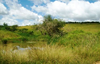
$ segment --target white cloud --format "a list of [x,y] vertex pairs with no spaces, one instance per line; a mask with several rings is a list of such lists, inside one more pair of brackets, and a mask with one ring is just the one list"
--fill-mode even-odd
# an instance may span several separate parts
[[87,1],[73,0],[68,3],[65,3],[60,1],[56,1],[48,3],[47,6],[42,7],[44,6],[36,6],[38,7],[34,6],[33,5],[32,9],[38,11],[36,12],[41,12],[46,14],[50,14],[57,17],[62,18],[66,18],[68,20],[82,21],[89,20],[99,20],[100,16],[100,1],[94,2],[95,3],[90,3]]
[[[29,25],[33,25],[35,23],[35,24],[42,23],[43,19],[43,17],[42,16],[38,16],[38,19],[32,20],[25,20],[20,23],[22,24],[18,24],[22,26]],[[33,22],[34,20],[34,23]],[[37,23],[37,21],[38,21],[38,22]]]
[[37,12],[47,12],[47,8],[43,6],[38,6],[36,7],[35,5],[31,7],[33,11],[35,10]]
[[3,0],[0,0],[0,2],[3,2]]
[[55,1],[59,1],[67,3],[71,0],[57,0]]
[[38,14],[35,13],[27,9],[22,6],[21,5],[20,3],[19,5],[17,0],[8,0],[10,1],[6,1],[7,5],[9,6],[10,10],[9,11],[11,16],[12,14],[13,18],[14,16],[16,20],[17,19],[29,20],[33,19],[33,20],[38,18]]
[[[9,24],[10,25],[18,24],[21,25],[27,25],[37,23],[42,23],[43,17],[42,15],[45,15],[49,14],[56,17],[56,18],[60,18],[67,21],[69,20],[76,21],[94,20],[100,20],[100,0],[97,1],[93,3],[91,3],[85,0],[55,0],[54,2],[50,2],[50,0],[30,0],[28,1],[32,1],[34,5],[30,8],[32,8],[32,11],[27,9],[26,8],[21,5],[23,4],[19,4],[18,0],[8,0],[10,1],[6,0],[0,0],[0,15],[2,16],[0,20],[0,24],[3,24],[4,22]],[[8,7],[4,6],[4,3],[3,5],[4,1],[7,3],[5,3],[7,6]],[[18,20],[22,20],[21,22]],[[40,13],[41,15],[39,15]],[[42,4],[44,5],[41,5]]]
[[38,23],[42,23],[43,19],[44,19],[43,16],[37,16],[39,17],[38,22]]
[[29,25],[33,25],[33,21],[31,20],[24,20],[21,24],[21,26]]
[[[37,13],[35,13],[27,9],[24,7],[22,5],[18,3],[18,0],[10,0],[8,1],[8,0],[5,0],[6,3],[9,8],[8,12],[9,11],[9,15],[5,15],[5,16],[3,16],[3,18],[0,20],[1,23],[0,24],[3,24],[5,22],[5,23],[8,23],[9,25],[13,25],[16,24],[16,23],[20,25],[28,25],[28,24],[33,24],[37,22],[40,22],[38,20],[41,20],[40,15],[38,15]],[[17,21],[18,19],[22,20],[23,23],[20,22],[20,21]],[[4,6],[2,6],[3,8],[2,9],[4,8],[4,10],[6,10],[6,8]],[[3,12],[0,12],[1,13],[3,14],[4,11]],[[0,9],[0,11],[2,10]],[[1,6],[0,7],[1,8]],[[30,20],[32,20],[30,21]],[[2,4],[3,5],[3,4]],[[42,17],[42,16],[41,16]],[[20,24],[21,23],[21,24]]]
[[71,1],[86,1],[84,0],[55,0],[57,1],[66,2],[64,3],[69,3]]
[[14,19],[7,17],[3,17],[0,21],[1,26],[3,23],[7,23],[9,25],[13,25],[18,24],[18,21]]
[[4,15],[9,13],[8,12],[5,6],[1,3],[0,4],[0,15]]
[[11,9],[10,12],[10,16],[11,14],[14,18],[15,16],[15,20],[16,19],[29,20],[33,20],[38,18],[38,14],[32,12],[23,7],[18,8],[20,9]]
[[28,0],[31,1],[35,4],[33,5],[39,5],[43,3],[45,3],[45,4],[51,1],[49,0]]

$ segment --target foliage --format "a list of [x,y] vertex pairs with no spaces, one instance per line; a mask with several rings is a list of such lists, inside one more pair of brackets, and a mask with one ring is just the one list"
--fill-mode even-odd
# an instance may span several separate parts
[[18,34],[22,36],[30,36],[34,35],[34,33],[31,29],[30,31],[26,28],[21,28],[23,29],[18,29]]
[[5,44],[7,44],[8,39],[7,41],[7,39],[2,39],[2,43]]
[[52,35],[57,34],[62,35],[63,31],[62,33],[61,29],[65,24],[65,22],[61,20],[55,19],[54,19],[49,15],[47,16],[45,16],[44,19],[43,24],[41,24],[39,25],[39,29],[42,35],[44,34],[44,35],[48,34],[50,36],[54,36]]
[[[26,51],[22,51],[24,52],[20,51],[16,52],[13,51],[17,49],[13,49],[14,47],[18,45],[19,44],[8,44],[7,47],[4,48],[1,44],[0,47],[0,64],[16,64],[14,63],[21,64],[95,64],[95,62],[100,61],[100,55],[99,57],[100,53],[100,44],[98,40],[97,40],[98,38],[93,39],[95,40],[90,41],[90,40],[95,37],[93,35],[92,38],[89,40],[88,38],[87,40],[84,38],[84,42],[78,42],[79,43],[74,46],[74,41],[73,44],[71,43],[69,41],[68,45],[65,46],[56,44],[54,45],[40,44],[40,42],[39,43],[33,44],[30,45],[31,48],[34,47],[41,47],[39,48],[41,49],[42,46],[43,48],[43,50],[39,50],[39,49],[34,49]],[[20,44],[19,43],[20,47],[25,47],[25,49],[28,45],[29,47],[29,44]],[[87,44],[81,44],[86,42],[85,41],[88,41],[85,43]],[[80,43],[80,44],[78,47],[77,45]],[[41,42],[41,43],[45,43],[43,42]],[[1,51],[4,50],[4,52]],[[78,41],[78,39],[76,40]],[[65,43],[67,43],[66,41]],[[73,48],[72,46],[73,45]],[[14,50],[11,50],[12,49]],[[6,50],[8,51],[5,51]]]
[[10,31],[16,31],[18,26],[19,25],[13,25],[12,27],[11,25]]
[[[18,31],[13,32],[6,30],[0,30],[0,41],[4,42],[9,42],[10,40],[14,42],[14,43],[7,44],[7,46],[0,45],[0,64],[34,64],[95,64],[95,62],[100,61],[100,29],[100,25],[98,24],[87,24],[89,25],[83,24],[67,24],[64,27],[63,32],[65,29],[65,32],[68,31],[67,33],[62,36],[61,37],[62,30],[61,30],[63,24],[60,25],[59,21],[61,20],[54,19],[50,19],[50,15],[49,18],[49,19],[44,20],[43,24],[38,25],[34,25],[33,30],[29,28],[24,28],[24,29],[21,27],[17,27],[21,29],[16,30]],[[20,45],[20,47],[28,47],[30,45],[31,49],[33,47],[43,47],[43,50],[32,49],[32,50],[20,52],[20,51],[16,53],[15,54],[14,50],[17,50],[13,48],[18,45]],[[39,31],[42,31],[43,34],[47,33],[46,34],[46,35],[41,35]],[[33,43],[28,43],[27,41],[31,42]],[[49,33],[50,32],[51,35],[48,35]],[[32,32],[32,34],[29,33]],[[60,27],[58,26],[62,26]],[[49,32],[47,32],[48,30]],[[11,29],[11,26],[10,27]],[[40,28],[37,28],[38,27]],[[50,44],[47,44],[48,43]]]
[[0,26],[0,30],[5,30],[12,31],[16,31],[18,26],[19,25],[8,26],[7,22],[6,24],[5,22],[4,24]]
[[23,37],[20,39],[24,42],[28,41],[28,38],[27,37]]
[[4,23],[4,25],[3,23],[4,29],[9,30],[10,30],[10,26],[9,28],[8,24]]

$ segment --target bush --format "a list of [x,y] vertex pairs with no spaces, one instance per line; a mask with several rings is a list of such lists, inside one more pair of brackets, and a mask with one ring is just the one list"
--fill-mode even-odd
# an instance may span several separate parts
[[22,36],[21,41],[25,42],[29,40],[27,39],[29,38],[23,37]]
[[49,15],[45,17],[44,16],[45,20],[44,19],[43,24],[40,24],[39,27],[38,27],[42,35],[44,35],[48,34],[50,36],[54,36],[52,35],[57,34],[62,35],[63,31],[62,33],[61,29],[66,23],[64,21],[56,19],[54,19]]
[[18,30],[23,33],[25,33],[29,30],[25,28]]
[[18,26],[19,25],[13,25],[12,27],[11,25],[10,31],[16,31]]
[[8,40],[6,39],[2,39],[2,43],[5,44],[7,44]]

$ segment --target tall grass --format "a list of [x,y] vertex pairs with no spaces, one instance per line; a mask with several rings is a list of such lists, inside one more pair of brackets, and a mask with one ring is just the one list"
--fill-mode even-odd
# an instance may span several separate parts
[[[78,24],[72,25],[71,23],[71,25],[69,24],[68,26],[67,24],[64,29],[66,33],[67,30],[69,30],[68,33],[61,37],[56,36],[51,38],[50,37],[45,35],[46,36],[42,35],[42,37],[39,33],[35,32],[38,34],[33,33],[36,35],[29,37],[25,37],[27,38],[33,42],[36,42],[33,44],[28,43],[30,44],[26,43],[28,42],[21,43],[17,43],[21,40],[18,41],[18,40],[14,43],[7,44],[6,46],[0,43],[0,64],[93,64],[99,61],[100,61],[100,32],[97,31],[99,31],[99,27],[96,29],[95,29],[97,25],[95,26],[93,30],[91,28],[90,31],[86,31],[92,26],[93,28],[93,25],[88,25],[88,27],[88,28],[84,27],[87,26],[87,25],[85,25],[81,27],[80,28],[81,24],[77,25]],[[15,36],[15,40],[18,36],[19,38],[17,39],[20,39],[20,37],[24,42],[25,38],[21,38],[20,36],[20,35],[14,33],[11,35],[9,35],[13,32],[5,32],[3,35],[3,32],[5,31],[0,30],[0,34],[1,32],[0,37],[1,38],[12,38],[14,40],[12,37],[14,34]],[[31,48],[34,47],[41,47],[45,48],[43,50],[35,49],[23,51],[20,51],[16,49],[15,45],[16,47],[17,45],[21,45],[19,46],[26,48],[24,47],[30,46]],[[50,41],[49,45],[48,43],[47,45],[47,41]],[[69,26],[69,29],[66,29],[66,26],[68,27]],[[13,50],[17,50],[17,53],[16,51],[15,51]],[[81,29],[83,30],[78,30]],[[91,33],[86,33],[89,32]],[[73,27],[70,27],[71,26]],[[75,27],[77,28],[74,28]],[[6,36],[3,36],[4,35]]]
[[[63,46],[65,45],[54,44],[56,45],[52,45],[48,44],[50,45],[45,44],[41,46],[40,45],[36,45],[37,47],[41,47],[45,48],[43,50],[35,49],[23,51],[20,51],[14,52],[13,48],[14,48],[13,44],[9,44],[6,46],[0,45],[0,64],[92,64],[96,62],[96,61],[100,61],[100,47],[99,49],[100,44],[98,42],[92,43],[94,42],[90,42],[88,45],[82,46],[84,45],[76,46],[73,48],[69,45]],[[36,46],[34,45],[35,46],[30,46],[32,47]],[[4,49],[5,51],[5,52],[3,51]]]
[[[48,64],[62,63],[68,63],[74,60],[73,56],[74,58],[74,56],[72,52],[73,51],[68,50],[67,52],[66,49],[66,48],[62,46],[55,45],[51,46],[49,45],[45,45],[44,50],[39,50],[37,49],[36,51],[36,49],[24,51],[23,52],[21,51],[14,52],[9,50],[13,47],[11,46],[7,46],[5,50],[6,50],[6,52],[2,52],[3,47],[1,45],[0,49],[1,48],[0,52],[1,50],[0,54],[1,58],[0,59],[1,59],[0,63],[2,64],[7,63],[7,64],[20,63],[27,63],[28,64],[28,62],[39,64],[41,63],[45,64],[50,63]],[[9,47],[11,48],[8,48]]]

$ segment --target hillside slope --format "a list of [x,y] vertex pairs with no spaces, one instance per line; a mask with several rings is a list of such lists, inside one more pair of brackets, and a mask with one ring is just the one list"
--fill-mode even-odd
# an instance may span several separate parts
[[100,24],[98,23],[89,23],[87,24],[66,24],[66,26],[62,29],[66,32],[68,32],[76,30],[82,30],[86,32],[95,33],[100,32]]

